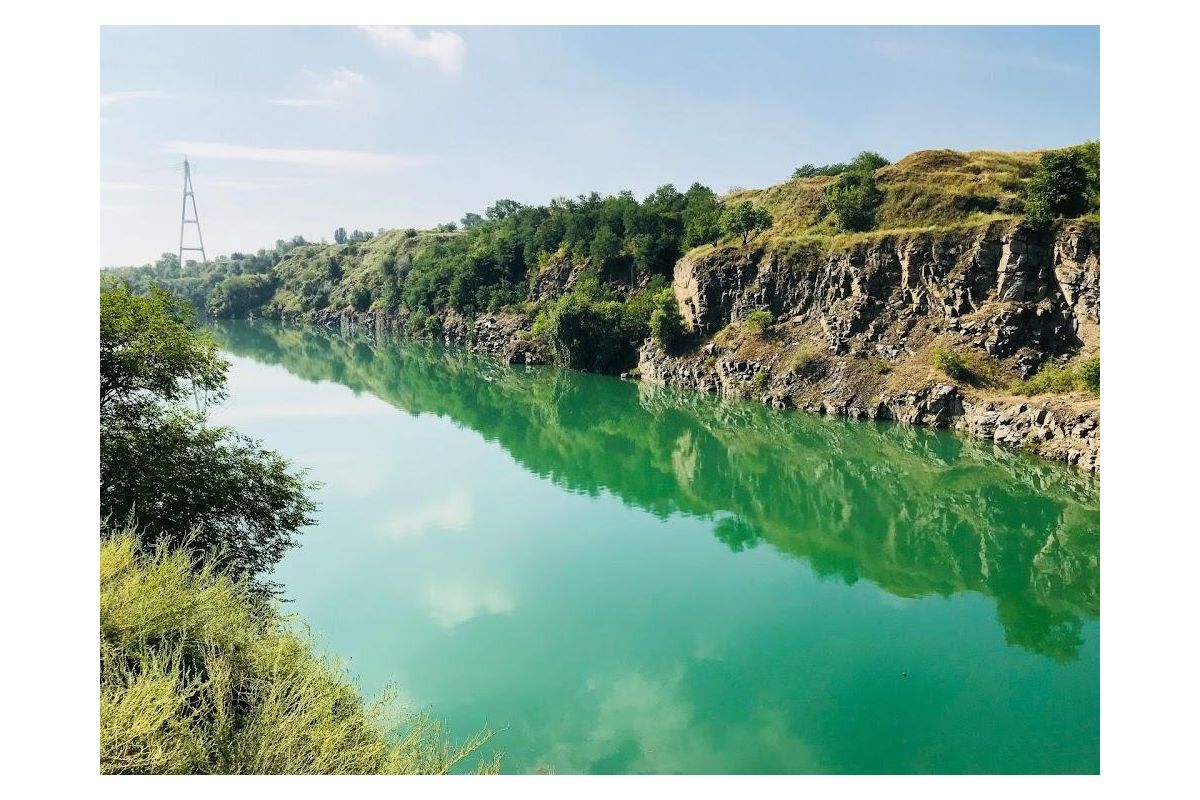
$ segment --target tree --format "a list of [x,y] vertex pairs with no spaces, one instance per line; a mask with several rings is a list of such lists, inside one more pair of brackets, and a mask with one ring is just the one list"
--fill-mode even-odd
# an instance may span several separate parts
[[519,203],[510,199],[500,199],[485,210],[485,215],[488,220],[497,221],[502,220],[514,214],[524,207]]
[[750,238],[757,232],[769,229],[773,223],[773,219],[769,212],[746,200],[725,209],[721,217],[722,229],[728,234],[740,237],[743,248],[747,246]]
[[[226,428],[206,428],[203,412],[190,410],[184,401],[190,393],[202,392],[216,399],[223,398],[227,363],[221,359],[211,338],[196,329],[193,309],[164,290],[153,288],[147,296],[134,295],[126,284],[102,286],[100,338],[101,403],[100,412],[100,505],[102,518],[115,525],[134,524],[147,549],[164,543],[216,561],[232,578],[253,580],[270,570],[292,544],[297,531],[310,522],[314,504],[305,496],[308,485],[301,474],[290,473],[284,459]],[[258,589],[270,590],[269,583],[257,582]]]
[[608,225],[601,225],[592,239],[589,253],[596,268],[602,272],[614,263],[621,253],[622,241]]
[[461,217],[461,225],[464,230],[471,230],[483,222],[483,217],[476,213],[470,212]]
[[879,154],[871,151],[861,151],[848,167],[852,170],[866,172],[873,172],[877,169],[890,164],[891,162]]
[[684,227],[683,232],[683,246],[688,249],[704,244],[715,243],[720,236],[721,228],[720,222],[721,208],[714,192],[709,188],[698,183],[694,183],[685,194],[686,205],[683,216]]
[[1099,209],[1099,142],[1090,142],[1077,147],[1045,153],[1024,189],[1026,220],[1033,227],[1046,227],[1057,217],[1075,217]]
[[665,287],[654,296],[654,308],[650,317],[650,328],[651,336],[656,343],[665,350],[670,350],[679,342],[685,331],[685,322],[680,312],[673,290]]
[[222,396],[227,365],[218,355],[216,343],[195,331],[195,312],[191,306],[159,287],[151,287],[147,296],[138,296],[123,282],[110,282],[102,288],[100,299],[100,405],[102,421],[134,413],[149,402],[177,402],[197,392],[212,394],[217,400]]
[[872,173],[864,169],[853,169],[840,175],[836,181],[825,189],[825,208],[835,216],[839,227],[848,231],[868,231],[874,226],[876,210],[883,200],[883,194],[877,187]]
[[345,243],[347,238],[347,234],[344,227],[338,227],[334,233],[334,239],[336,244],[340,245]]

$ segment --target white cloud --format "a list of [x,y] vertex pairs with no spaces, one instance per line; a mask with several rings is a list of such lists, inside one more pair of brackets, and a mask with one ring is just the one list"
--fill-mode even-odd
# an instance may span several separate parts
[[463,488],[453,490],[443,498],[390,516],[382,525],[382,531],[385,535],[396,538],[405,538],[420,535],[432,529],[453,530],[461,530],[469,525],[475,516],[470,495]]
[[464,39],[459,35],[450,31],[430,31],[425,39],[420,38],[410,27],[400,26],[361,26],[360,29],[365,32],[375,45],[383,50],[403,53],[414,58],[433,62],[444,72],[450,74],[459,74],[462,70],[467,48]]
[[435,584],[426,587],[424,594],[424,604],[434,622],[441,628],[451,628],[478,617],[510,613],[515,607],[514,599],[506,589],[496,586],[481,586],[475,580],[449,583]]
[[324,72],[320,72],[306,68],[300,71],[305,88],[301,96],[280,98],[269,100],[271,104],[294,108],[338,108],[363,98],[368,88],[366,77],[348,68],[340,67]]
[[154,90],[136,90],[132,91],[118,91],[101,93],[100,98],[100,103],[101,107],[110,106],[117,103],[149,99],[162,99],[171,97],[170,93],[164,91]]
[[380,170],[413,168],[425,164],[427,160],[421,157],[352,150],[327,149],[279,148],[257,147],[218,142],[184,141],[173,140],[164,143],[164,149],[171,152],[195,157],[286,164],[296,166],[310,166],[357,170]]

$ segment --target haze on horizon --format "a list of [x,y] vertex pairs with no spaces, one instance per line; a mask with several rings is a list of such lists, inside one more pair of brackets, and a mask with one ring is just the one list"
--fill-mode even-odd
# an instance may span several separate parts
[[554,197],[629,189],[640,198],[666,182],[682,190],[697,180],[720,192],[782,182],[799,164],[843,161],[868,148],[893,159],[928,148],[1024,150],[1067,145],[1099,137],[1099,33],[1097,27],[521,28],[105,27],[101,35],[100,266],[148,263],[178,246],[182,155],[189,155],[208,256],[269,247],[279,238],[332,239],[334,228],[428,227],[482,210],[500,197],[542,204]]

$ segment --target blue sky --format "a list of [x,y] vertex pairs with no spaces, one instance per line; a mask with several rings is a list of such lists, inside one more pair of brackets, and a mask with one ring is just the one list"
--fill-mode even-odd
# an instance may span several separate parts
[[867,148],[894,159],[921,148],[1026,149],[1059,146],[1099,137],[1099,34],[1096,28],[838,28],[317,28],[108,28],[101,32],[101,265],[144,263],[177,246],[183,153],[189,154],[208,255],[255,249],[295,235],[332,238],[333,228],[425,227],[483,209],[499,196],[530,203],[592,191],[646,194],[665,182],[684,189],[696,179],[718,191],[780,183],[798,164],[842,161]]

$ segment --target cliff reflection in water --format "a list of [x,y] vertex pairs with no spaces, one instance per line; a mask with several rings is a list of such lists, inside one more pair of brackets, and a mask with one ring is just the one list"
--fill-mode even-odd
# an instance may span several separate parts
[[853,583],[863,578],[900,597],[976,592],[994,598],[1008,642],[1064,662],[1075,659],[1083,623],[1099,615],[1099,493],[1096,479],[1057,464],[1046,463],[981,442],[923,428],[825,418],[551,368],[514,367],[428,343],[376,341],[363,334],[345,336],[263,322],[216,324],[213,334],[228,352],[277,365],[308,381],[331,381],[374,395],[408,413],[441,415],[501,445],[526,469],[572,491],[594,494],[606,489],[626,503],[660,516],[681,513],[713,519],[714,535],[735,552],[766,544],[808,562],[817,573]]

